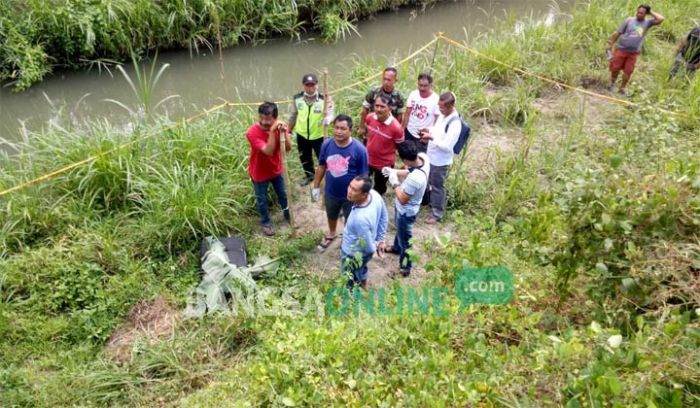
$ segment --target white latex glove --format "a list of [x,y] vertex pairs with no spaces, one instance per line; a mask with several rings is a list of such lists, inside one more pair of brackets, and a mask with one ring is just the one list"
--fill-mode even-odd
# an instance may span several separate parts
[[319,200],[320,196],[320,188],[313,188],[311,192],[312,200],[313,202],[317,202]]
[[393,170],[389,173],[388,178],[388,180],[391,186],[393,187],[398,185],[399,183],[398,175],[396,170],[392,169],[390,170]]

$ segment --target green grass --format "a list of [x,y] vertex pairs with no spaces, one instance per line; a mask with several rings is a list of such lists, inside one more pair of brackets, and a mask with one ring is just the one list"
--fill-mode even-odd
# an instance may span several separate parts
[[[475,141],[497,132],[513,138],[517,149],[497,155],[492,167],[475,182],[465,176],[475,156],[454,165],[449,181],[449,219],[455,231],[440,248],[432,242],[419,242],[432,254],[421,261],[429,272],[425,285],[452,287],[455,270],[463,265],[503,265],[514,271],[515,300],[507,306],[474,305],[461,312],[451,302],[449,316],[320,316],[312,313],[278,317],[213,315],[176,324],[174,334],[154,343],[137,338],[126,361],[115,362],[104,353],[105,340],[124,322],[130,308],[141,301],[163,296],[182,310],[199,280],[196,249],[202,236],[240,234],[247,238],[251,254],[284,258],[278,274],[257,283],[271,289],[297,288],[297,301],[337,285],[338,278],[322,279],[310,273],[317,234],[267,239],[255,233],[257,220],[246,170],[247,150],[242,133],[254,119],[252,111],[236,109],[174,128],[42,184],[26,188],[0,200],[0,406],[174,405],[179,406],[462,406],[673,407],[696,406],[700,398],[700,343],[698,286],[700,206],[699,122],[655,112],[649,105],[696,114],[700,101],[700,77],[666,80],[674,43],[689,27],[696,1],[664,3],[665,24],[650,34],[631,86],[639,109],[594,102],[479,60],[463,52],[441,46],[433,68],[436,90],[451,89],[458,95],[458,111],[470,113]],[[469,44],[484,52],[492,52],[532,71],[574,84],[608,78],[601,52],[613,27],[637,5],[592,0],[550,26],[527,24],[516,33],[508,19],[500,29]],[[121,144],[161,126],[153,123],[128,135],[100,123],[85,129],[49,129],[17,145],[18,155],[3,159],[0,186],[4,188]],[[426,68],[432,56],[427,55],[400,69],[400,90],[414,89],[416,74]],[[364,89],[337,96],[337,110],[357,116]],[[349,83],[381,70],[381,61],[358,61],[342,82]],[[276,306],[290,300],[272,296],[268,301]],[[301,172],[292,160],[294,178]]]

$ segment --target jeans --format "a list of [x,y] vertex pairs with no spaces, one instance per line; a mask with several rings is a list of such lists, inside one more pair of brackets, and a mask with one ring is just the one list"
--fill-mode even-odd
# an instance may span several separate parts
[[435,166],[431,164],[429,178],[428,182],[430,190],[430,204],[433,218],[440,219],[444,216],[446,202],[446,198],[445,183],[450,165],[442,166]]
[[356,284],[360,284],[367,279],[368,273],[368,262],[373,258],[373,253],[368,254],[364,253],[361,254],[361,261],[355,258],[355,256],[346,254],[341,251],[341,273],[351,275],[353,276],[348,281],[348,287],[351,288]]
[[411,257],[406,251],[412,247],[411,241],[413,236],[413,226],[417,217],[416,215],[409,216],[405,214],[399,214],[397,210],[395,212],[396,234],[392,247],[392,252],[399,254],[399,265],[402,272],[406,275],[409,273],[412,267],[412,262]]
[[305,174],[305,179],[313,180],[315,173],[315,169],[313,156],[314,152],[318,160],[322,144],[324,140],[322,137],[312,140],[310,140],[301,135],[297,134],[297,145],[301,164]]
[[262,225],[269,226],[271,222],[268,210],[268,184],[272,184],[278,199],[279,204],[283,211],[285,219],[289,220],[289,211],[283,176],[281,175],[272,179],[261,182],[253,182],[257,208],[261,218]]

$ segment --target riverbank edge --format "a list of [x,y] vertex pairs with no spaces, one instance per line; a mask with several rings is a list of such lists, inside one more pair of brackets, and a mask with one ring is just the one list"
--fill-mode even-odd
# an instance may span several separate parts
[[57,67],[75,69],[86,67],[102,69],[129,60],[131,54],[138,56],[160,50],[185,49],[196,52],[201,48],[207,48],[212,52],[220,52],[222,48],[246,42],[260,42],[281,37],[297,37],[304,31],[317,31],[324,41],[334,41],[356,32],[355,23],[376,13],[406,7],[425,8],[439,0],[378,0],[360,3],[347,0],[336,2],[313,0],[284,1],[276,0],[266,3],[264,8],[254,2],[233,2],[225,0],[214,0],[206,2],[153,1],[145,0],[126,3],[109,1],[93,2],[70,1],[61,3],[45,0],[20,1],[16,0],[1,0],[0,5],[0,38],[5,43],[0,52],[0,83],[4,86],[13,86],[15,91],[21,91],[40,81]]

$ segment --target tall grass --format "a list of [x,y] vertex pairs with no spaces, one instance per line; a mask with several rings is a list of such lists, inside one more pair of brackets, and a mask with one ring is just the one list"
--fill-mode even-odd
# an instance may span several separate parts
[[56,67],[102,66],[111,62],[128,59],[132,51],[139,55],[153,49],[187,48],[192,52],[237,44],[243,41],[262,41],[276,36],[297,37],[304,30],[320,29],[322,39],[331,40],[357,33],[353,24],[355,20],[379,11],[408,4],[427,5],[437,0],[376,0],[366,1],[346,0],[335,2],[316,0],[287,1],[283,0],[197,0],[193,1],[111,0],[69,0],[57,2],[50,0],[0,0],[0,41],[4,44],[0,49],[0,80],[12,82],[17,90],[23,90],[40,80]]

